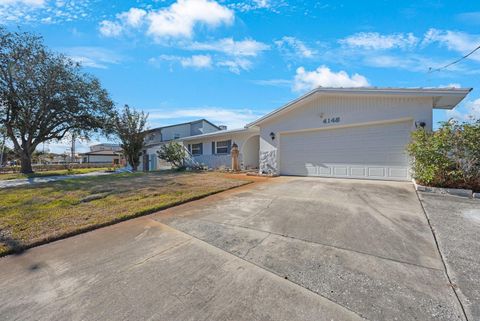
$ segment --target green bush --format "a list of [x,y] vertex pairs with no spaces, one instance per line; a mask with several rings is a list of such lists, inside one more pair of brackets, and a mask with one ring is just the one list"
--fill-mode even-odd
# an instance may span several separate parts
[[184,146],[178,143],[174,142],[169,143],[161,146],[159,151],[157,151],[157,157],[170,163],[174,167],[178,169],[184,169],[185,159],[187,155]]
[[419,183],[431,186],[457,188],[467,188],[476,190],[480,190],[480,120],[473,122],[460,122],[453,120],[441,123],[440,129],[433,132],[420,129],[412,133],[412,138],[411,142],[408,146],[408,150],[413,162],[412,166],[413,176]]

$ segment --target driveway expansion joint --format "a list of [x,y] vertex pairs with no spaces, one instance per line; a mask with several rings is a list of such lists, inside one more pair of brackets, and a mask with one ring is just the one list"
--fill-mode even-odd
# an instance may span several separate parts
[[[349,248],[341,247],[325,243],[322,243],[295,237],[288,235],[269,231],[258,229],[252,228],[247,226],[239,225],[228,223],[222,223],[202,218],[199,218],[199,220],[211,223],[233,227],[238,227],[264,233],[269,233],[270,235],[274,235],[291,239],[303,242],[315,244],[336,249],[346,251],[348,251],[368,256],[401,264],[409,265],[421,268],[437,271],[441,271],[444,269],[434,267],[426,266],[409,262],[394,259],[365,252],[356,250]],[[257,244],[257,246],[261,244]]]
[[[288,282],[303,289],[332,303],[341,307],[346,310],[347,310],[361,318],[365,320],[369,320],[366,317],[344,305],[340,303],[335,301],[332,299],[315,292],[299,284],[292,281],[284,276],[280,275],[275,272],[248,260],[241,256],[236,255],[225,250],[215,245],[202,240],[193,235],[177,229],[165,223],[158,222],[159,224],[166,225],[175,230],[179,233],[188,236],[190,239],[187,241],[191,241],[192,238],[199,242],[206,245],[217,249],[228,255],[231,255],[245,262],[271,274],[279,278],[284,282]],[[259,245],[269,236],[274,233],[265,232],[269,234],[263,240],[253,247],[255,247]],[[169,249],[162,251],[164,252],[169,250]]]
[[244,254],[242,258],[248,257],[247,256],[250,252],[252,250],[259,246],[270,236],[271,236],[271,233],[268,233],[267,235],[256,244],[248,249],[245,254]]

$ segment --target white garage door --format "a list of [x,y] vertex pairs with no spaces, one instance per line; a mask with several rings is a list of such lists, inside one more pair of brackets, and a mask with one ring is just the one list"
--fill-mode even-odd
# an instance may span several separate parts
[[409,161],[405,148],[409,141],[410,137],[411,122],[385,124],[337,129],[312,131],[299,133],[282,134],[280,140],[280,170],[282,175],[315,176],[353,178],[383,179],[390,180],[409,180],[409,175],[408,171]]

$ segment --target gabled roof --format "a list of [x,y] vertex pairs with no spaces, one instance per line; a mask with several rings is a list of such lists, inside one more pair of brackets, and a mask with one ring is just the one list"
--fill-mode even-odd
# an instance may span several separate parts
[[149,133],[167,128],[192,124],[198,123],[203,121],[218,129],[219,130],[221,130],[221,128],[211,122],[206,119],[200,119],[198,120],[187,122],[176,124],[159,127],[147,130],[146,133]]
[[390,96],[428,97],[433,97],[433,108],[442,109],[453,109],[473,88],[404,88],[382,87],[361,87],[343,88],[319,87],[311,91],[264,116],[251,123],[247,124],[246,127],[256,126],[270,118],[288,111],[296,107],[298,103],[313,96],[318,94],[323,95],[367,95]]
[[119,151],[107,150],[100,150],[98,151],[92,151],[79,154],[82,155],[87,155],[104,156],[115,156],[120,155],[123,153]]

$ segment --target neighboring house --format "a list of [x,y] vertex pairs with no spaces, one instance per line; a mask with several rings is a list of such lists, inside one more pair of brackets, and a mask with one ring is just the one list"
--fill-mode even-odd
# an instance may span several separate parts
[[169,165],[157,158],[157,152],[161,147],[163,145],[174,140],[180,140],[185,137],[200,135],[224,130],[227,128],[223,126],[217,126],[205,119],[200,119],[200,120],[178,124],[156,128],[147,131],[144,148],[140,161],[139,170],[147,171],[156,170],[169,167]]
[[90,146],[90,150],[91,152],[104,151],[111,151],[122,152],[122,148],[119,144],[105,143],[100,143],[102,144],[98,144]]
[[103,144],[99,144],[90,146],[90,152],[80,154],[82,158],[82,163],[90,163],[119,165],[124,163],[124,158],[122,154],[122,148],[117,144],[109,144],[105,143]]
[[410,180],[410,161],[406,151],[406,146],[410,140],[410,133],[418,127],[424,127],[428,130],[432,129],[432,109],[453,109],[472,89],[436,88],[320,88],[314,90],[249,124],[242,129],[207,133],[176,139],[188,148],[196,161],[213,168],[230,167],[230,147],[235,142],[239,147],[242,168],[252,168],[259,167],[260,172],[287,175],[374,179],[391,180]]

